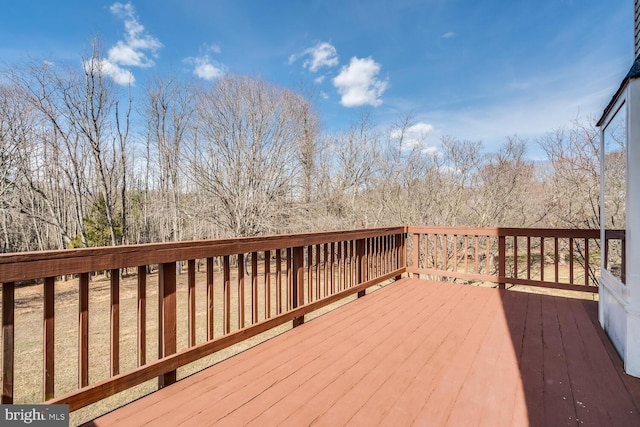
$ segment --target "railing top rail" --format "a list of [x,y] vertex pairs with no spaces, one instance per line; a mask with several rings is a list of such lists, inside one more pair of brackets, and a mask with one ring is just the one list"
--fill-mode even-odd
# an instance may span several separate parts
[[383,228],[306,233],[238,238],[130,245],[62,250],[0,254],[0,283],[52,277],[67,274],[73,274],[121,268],[158,264],[183,260],[204,258],[294,247],[337,242],[341,241],[362,239],[406,232],[405,226]]
[[[473,227],[428,226],[408,226],[408,233],[450,234],[492,236],[509,236],[563,238],[583,238],[598,239],[600,236],[600,229],[561,229],[539,228],[519,228],[487,227],[483,228]],[[606,237],[611,238],[624,238],[625,234],[625,230],[606,230]]]

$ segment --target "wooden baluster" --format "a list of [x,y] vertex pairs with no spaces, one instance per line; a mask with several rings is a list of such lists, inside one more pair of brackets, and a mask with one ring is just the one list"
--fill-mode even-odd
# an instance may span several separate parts
[[144,266],[138,266],[137,271],[137,344],[138,366],[142,366],[146,364],[146,284],[147,280],[146,269],[148,267]]
[[54,332],[55,326],[55,322],[54,318],[55,314],[54,306],[55,298],[55,277],[49,277],[44,280],[44,325],[43,329],[44,335],[43,343],[44,347],[43,357],[44,375],[44,401],[54,398],[55,372],[55,336]]
[[490,236],[486,236],[485,241],[485,254],[486,270],[486,274],[489,275],[491,274],[490,270],[490,266],[491,258],[490,260],[491,255],[490,250],[491,238]]
[[293,283],[293,276],[292,267],[293,269],[292,260],[292,249],[287,247],[286,252],[286,261],[287,283],[286,289],[287,301],[287,311],[291,310],[293,303],[293,299],[292,301],[293,295],[292,289]]
[[252,269],[251,273],[252,281],[251,285],[252,287],[252,324],[257,323],[259,318],[258,315],[258,307],[259,303],[258,296],[258,252],[252,252],[251,259],[252,265]]
[[464,243],[463,241],[464,247],[464,255],[463,253],[464,259],[464,272],[467,273],[468,273],[468,235],[465,234],[464,239]]
[[2,286],[2,375],[1,379],[2,385],[2,391],[1,404],[13,404],[14,390],[14,351],[15,347],[14,336],[14,326],[15,308],[14,304],[15,298],[15,282],[4,282]]
[[89,369],[88,348],[89,350],[89,315],[88,311],[89,303],[89,273],[81,273],[79,277],[79,308],[78,331],[78,388],[86,387],[89,383],[88,373]]
[[531,256],[531,237],[527,235],[527,280],[531,280],[531,263],[532,265]]
[[265,306],[265,319],[271,318],[271,276],[270,269],[271,257],[271,253],[268,249],[264,253],[265,260],[264,267],[264,280],[265,296],[264,300]]
[[513,276],[514,278],[518,278],[518,236],[513,236]]
[[324,278],[324,292],[323,296],[325,297],[328,296],[329,290],[329,251],[328,244],[326,243],[322,246],[324,246],[323,264]]
[[544,255],[544,237],[541,237],[540,248],[540,265],[541,269],[540,276],[540,281],[544,281],[544,268],[545,264]]
[[196,345],[196,298],[195,287],[196,281],[195,260],[188,260],[188,346],[192,347]]
[[207,340],[212,340],[214,337],[215,317],[214,304],[214,259],[210,257],[206,259],[206,263],[207,305]]
[[[162,325],[162,333],[159,338],[161,350],[160,358],[176,353],[177,347],[177,322],[176,283],[176,262],[159,264],[159,274],[158,278],[159,284],[159,295],[161,311],[158,322]],[[165,373],[158,378],[158,387],[162,388],[176,382],[176,369]]]
[[556,236],[554,239],[554,257],[555,277],[555,282],[558,283],[559,281],[559,246],[558,239]]
[[506,239],[504,235],[500,235],[498,238],[498,256],[499,262],[498,275],[499,279],[498,281],[500,289],[505,289],[505,283],[504,279],[506,276]]
[[313,246],[311,245],[306,248],[307,252],[307,266],[308,264],[307,271],[307,300],[309,303],[313,301],[313,271],[312,267],[313,263]]
[[574,240],[573,238],[569,238],[569,283],[573,285],[574,284]]
[[[296,247],[293,249],[292,272],[292,308],[296,308],[304,305],[304,247]],[[304,323],[304,316],[294,318],[293,323],[293,327],[296,327]]]
[[475,234],[474,238],[475,242],[475,253],[474,257],[475,271],[476,274],[480,274],[479,267],[479,236]]
[[[412,259],[412,266],[415,268],[420,268],[420,260],[419,239],[420,235],[418,233],[414,233],[413,235],[412,244],[413,248]],[[419,278],[420,274],[414,271],[413,276],[415,278]]]
[[316,300],[321,300],[321,282],[320,271],[321,249],[321,244],[317,244],[315,250],[315,270],[316,288],[315,292]]
[[230,285],[230,258],[228,254],[223,257],[223,298],[224,302],[223,311],[223,318],[224,334],[230,333],[231,298]]
[[334,243],[330,243],[330,294],[333,295],[335,290],[335,274],[334,269],[335,251],[335,247]]
[[454,249],[453,258],[453,271],[457,273],[458,256],[458,252],[457,243],[458,238],[457,234],[453,234],[453,245]]
[[243,328],[245,324],[245,288],[244,273],[245,275],[244,266],[244,254],[238,254],[237,263],[237,271],[238,275],[237,280],[238,307],[238,329]]
[[110,333],[111,341],[111,352],[110,365],[111,377],[120,374],[119,367],[119,331],[120,316],[119,309],[120,299],[119,295],[120,281],[120,273],[119,269],[112,269],[110,272]]
[[276,251],[276,309],[276,313],[279,314],[282,312],[282,278],[281,255],[281,248]]
[[589,287],[589,267],[590,263],[589,254],[589,239],[585,237],[584,241],[585,249],[584,248],[585,259],[584,263],[585,269],[585,280],[584,284]]

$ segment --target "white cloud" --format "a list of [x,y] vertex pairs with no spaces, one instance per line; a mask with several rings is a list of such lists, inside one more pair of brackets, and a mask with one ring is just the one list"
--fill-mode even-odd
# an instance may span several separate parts
[[455,37],[457,34],[454,32],[450,31],[441,35],[440,37],[446,39]]
[[[135,83],[135,78],[133,74],[128,70],[121,67],[111,62],[105,58],[101,58],[95,66],[100,68],[101,72],[110,77],[116,83],[122,85],[126,85]],[[91,64],[86,62],[82,65],[86,68],[91,66]]]
[[135,13],[135,9],[131,3],[124,4],[117,2],[110,6],[110,12],[117,17],[123,19],[125,30],[125,40],[120,40],[108,50],[107,58],[103,60],[103,70],[115,80],[118,84],[128,84],[134,81],[133,74],[122,66],[147,68],[156,64],[148,55],[157,58],[157,52],[163,45],[157,38],[145,32],[145,27],[139,22]]
[[320,84],[325,80],[326,76],[322,75],[314,79],[314,81],[316,84]]
[[381,68],[381,64],[375,62],[371,57],[365,58],[352,57],[348,66],[343,66],[340,72],[333,80],[333,84],[337,89],[341,96],[341,104],[346,107],[353,107],[365,105],[378,106],[382,104],[380,97],[386,89],[388,84],[386,80],[382,81],[377,78]]
[[320,42],[314,46],[305,50],[303,54],[311,57],[304,61],[303,66],[313,72],[317,72],[321,67],[333,67],[338,65],[338,57],[336,48],[328,42]]
[[[419,122],[404,129],[399,128],[393,129],[390,133],[390,138],[399,140],[402,137],[402,145],[403,149],[413,149],[424,145],[424,142],[427,136],[432,133],[434,129],[433,125],[423,122]],[[424,152],[430,152],[430,149],[435,149],[435,147],[424,147]]]
[[197,76],[205,80],[211,81],[216,79],[222,76],[223,72],[223,68],[216,62],[211,60],[208,54],[196,57],[190,57],[185,59],[184,61],[193,65],[194,67],[193,73]]

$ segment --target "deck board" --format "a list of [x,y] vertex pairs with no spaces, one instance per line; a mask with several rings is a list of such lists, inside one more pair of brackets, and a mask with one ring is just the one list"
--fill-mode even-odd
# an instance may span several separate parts
[[594,319],[594,302],[414,279],[404,279],[348,304],[179,382],[94,420],[92,425],[298,425],[504,425],[640,425],[638,408],[631,391],[640,388],[640,380],[625,376],[621,371],[621,364]]

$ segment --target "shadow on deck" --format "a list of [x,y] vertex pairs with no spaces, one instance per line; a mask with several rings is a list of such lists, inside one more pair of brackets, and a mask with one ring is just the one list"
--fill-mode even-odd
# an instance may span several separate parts
[[405,278],[218,364],[103,416],[87,424],[94,426],[113,425],[292,425],[439,425],[640,425],[640,380],[625,375],[619,358],[597,322],[597,302]]

